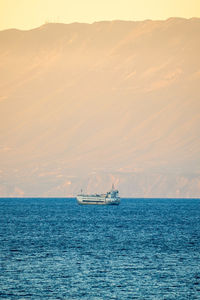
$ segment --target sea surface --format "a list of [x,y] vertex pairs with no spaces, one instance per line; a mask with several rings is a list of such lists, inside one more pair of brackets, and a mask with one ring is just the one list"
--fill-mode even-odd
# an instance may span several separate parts
[[79,206],[74,199],[43,199],[0,199],[0,299],[126,299],[171,299],[200,299],[200,199],[122,199],[120,206]]

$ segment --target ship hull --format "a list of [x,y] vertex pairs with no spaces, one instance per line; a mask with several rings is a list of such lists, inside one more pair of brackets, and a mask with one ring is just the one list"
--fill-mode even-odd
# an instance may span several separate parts
[[79,205],[119,205],[119,203],[105,203],[91,202],[83,202],[85,203],[77,201]]
[[120,203],[120,198],[111,198],[109,199],[105,198],[98,196],[100,197],[94,197],[84,196],[80,195],[82,196],[77,196],[77,200],[78,204],[83,205],[119,205]]

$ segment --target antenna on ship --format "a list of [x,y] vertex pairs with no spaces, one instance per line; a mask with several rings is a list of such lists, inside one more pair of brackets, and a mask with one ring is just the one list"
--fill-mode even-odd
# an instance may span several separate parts
[[114,183],[112,183],[112,190],[116,189],[114,187]]

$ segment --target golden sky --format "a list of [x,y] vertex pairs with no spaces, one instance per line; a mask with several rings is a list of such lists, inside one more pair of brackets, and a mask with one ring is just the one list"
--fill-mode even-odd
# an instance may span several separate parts
[[47,22],[59,22],[63,23],[82,22],[90,23],[102,20],[133,20],[156,19],[166,19],[170,17],[182,17],[187,18],[196,17],[200,17],[200,0],[0,0],[0,30],[11,28],[26,29],[37,27]]

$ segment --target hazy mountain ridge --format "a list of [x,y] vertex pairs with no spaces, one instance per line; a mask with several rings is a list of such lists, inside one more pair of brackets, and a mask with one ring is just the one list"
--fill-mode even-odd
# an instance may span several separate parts
[[200,19],[172,19],[162,21],[126,22],[122,21],[106,22],[99,22],[92,24],[47,24],[30,31],[9,30],[0,32],[0,64],[1,72],[0,91],[0,101],[1,133],[0,137],[1,153],[1,196],[18,195],[39,196],[43,195],[61,196],[74,195],[82,186],[90,192],[105,191],[113,180],[125,196],[192,197],[200,197],[200,141],[199,137],[200,113],[199,95],[200,67],[199,55],[200,51]]

